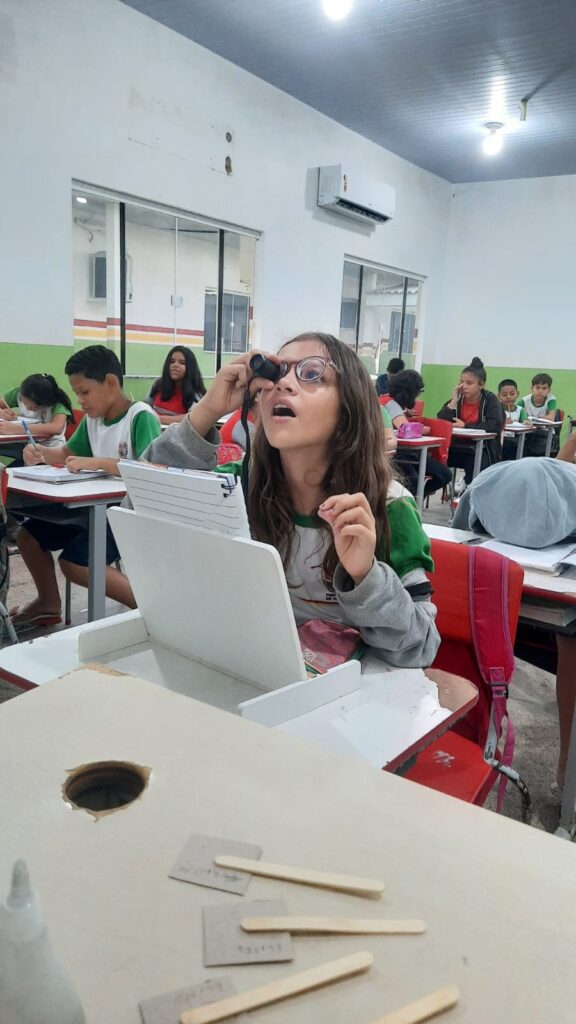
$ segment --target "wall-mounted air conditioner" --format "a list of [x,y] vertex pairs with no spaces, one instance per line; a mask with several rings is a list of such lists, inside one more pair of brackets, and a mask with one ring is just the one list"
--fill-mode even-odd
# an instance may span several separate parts
[[385,223],[395,215],[395,189],[375,179],[354,172],[349,172],[344,165],[338,164],[319,168],[317,206],[365,222]]
[[[100,251],[90,255],[89,276],[89,298],[93,300],[96,299],[106,299],[107,295],[107,255],[105,251]],[[126,261],[126,302],[131,302],[133,299],[133,261],[132,257],[128,255]]]

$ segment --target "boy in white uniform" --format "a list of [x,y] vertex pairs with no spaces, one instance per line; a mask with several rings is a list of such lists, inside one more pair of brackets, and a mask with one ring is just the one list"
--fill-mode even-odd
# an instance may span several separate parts
[[[551,394],[552,378],[548,373],[540,373],[533,376],[531,394],[518,401],[518,405],[525,410],[527,417],[555,421],[557,402],[555,396]],[[544,456],[549,428],[536,426],[534,432],[526,437],[525,448],[525,456]],[[556,455],[559,446],[558,436],[555,430],[552,442],[551,454]]]
[[[80,350],[69,359],[65,368],[72,388],[85,415],[74,434],[63,447],[41,448],[28,445],[24,450],[24,460],[28,466],[44,462],[51,465],[65,464],[70,471],[100,469],[110,475],[119,476],[118,464],[121,458],[137,459],[161,432],[160,421],[149,405],[143,402],[132,403],[124,393],[121,364],[115,354],[104,346],[96,345]],[[60,565],[63,573],[70,581],[84,586],[88,585],[88,526],[27,519],[19,531],[17,538],[21,553],[37,587],[38,596],[14,616],[14,624],[55,625],[61,621],[61,605],[52,552],[61,550]],[[134,607],[134,601],[128,579],[111,565],[120,557],[111,532],[108,526],[106,558],[106,595],[130,607]]]

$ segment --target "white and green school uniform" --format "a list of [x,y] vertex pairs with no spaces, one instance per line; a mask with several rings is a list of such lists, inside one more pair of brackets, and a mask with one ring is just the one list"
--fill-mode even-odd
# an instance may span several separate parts
[[139,459],[145,450],[161,433],[161,427],[157,416],[146,402],[135,402],[120,416],[110,420],[85,416],[72,436],[66,443],[68,449],[76,456],[118,459]]
[[[518,401],[518,405],[525,410],[527,417],[533,417],[535,418],[547,416],[551,411],[556,411],[558,407],[557,400],[553,395],[549,394],[543,403],[539,406],[534,403],[531,393]],[[546,430],[546,427],[540,427],[541,430]]]
[[[411,496],[399,483],[393,482],[388,493],[389,550],[377,552],[367,576],[357,586],[340,564],[336,568],[332,586],[327,588],[323,582],[321,566],[326,545],[330,539],[329,529],[314,517],[295,517],[295,539],[286,573],[291,601],[297,624],[314,619],[332,620],[357,629],[366,645],[387,665],[402,667],[426,667],[434,661],[441,640],[434,622],[436,610],[430,599],[430,587],[425,573],[433,569],[429,541],[423,530],[417,509]],[[217,430],[211,430],[206,438],[200,437],[186,419],[172,426],[151,444],[145,455],[146,459],[172,467],[237,472],[240,463],[217,467],[216,451],[220,440]]]
[[[41,407],[31,412],[23,402],[18,387],[7,390],[4,395],[4,399],[9,408],[18,409],[20,420],[25,419],[28,424],[39,424],[51,422],[54,416],[61,414],[67,417],[70,415],[69,411],[61,402],[51,406]],[[48,447],[54,447],[63,446],[65,439],[65,429],[47,439],[38,440],[38,443]]]

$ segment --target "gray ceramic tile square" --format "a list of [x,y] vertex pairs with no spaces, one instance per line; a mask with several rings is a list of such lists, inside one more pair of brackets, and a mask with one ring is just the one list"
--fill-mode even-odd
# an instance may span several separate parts
[[241,895],[245,894],[252,876],[248,873],[217,867],[214,862],[215,857],[222,854],[258,859],[262,853],[262,847],[243,842],[198,834],[191,834],[169,874],[173,878],[209,888],[213,888]]
[[[152,998],[140,1003],[140,1011],[143,1024],[179,1024],[181,1014],[187,1010],[205,1005],[226,998],[235,994],[236,990],[229,978],[216,978]],[[238,1021],[239,1017],[235,1016],[230,1021]]]
[[289,932],[275,932],[247,933],[241,927],[241,920],[246,917],[286,915],[286,906],[282,900],[244,902],[230,906],[221,905],[203,908],[204,962],[205,967],[255,963],[267,963],[293,960],[293,945]]

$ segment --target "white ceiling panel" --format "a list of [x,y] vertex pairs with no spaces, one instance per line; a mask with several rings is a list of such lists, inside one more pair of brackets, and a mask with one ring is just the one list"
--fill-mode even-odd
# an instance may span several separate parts
[[[213,51],[400,156],[452,182],[491,180],[576,173],[576,0],[355,0],[351,14],[340,23],[327,20],[320,0],[122,0],[131,7]],[[504,143],[501,153],[491,159],[482,153],[485,122],[504,121]],[[520,122],[520,100],[528,97],[527,120]]]

